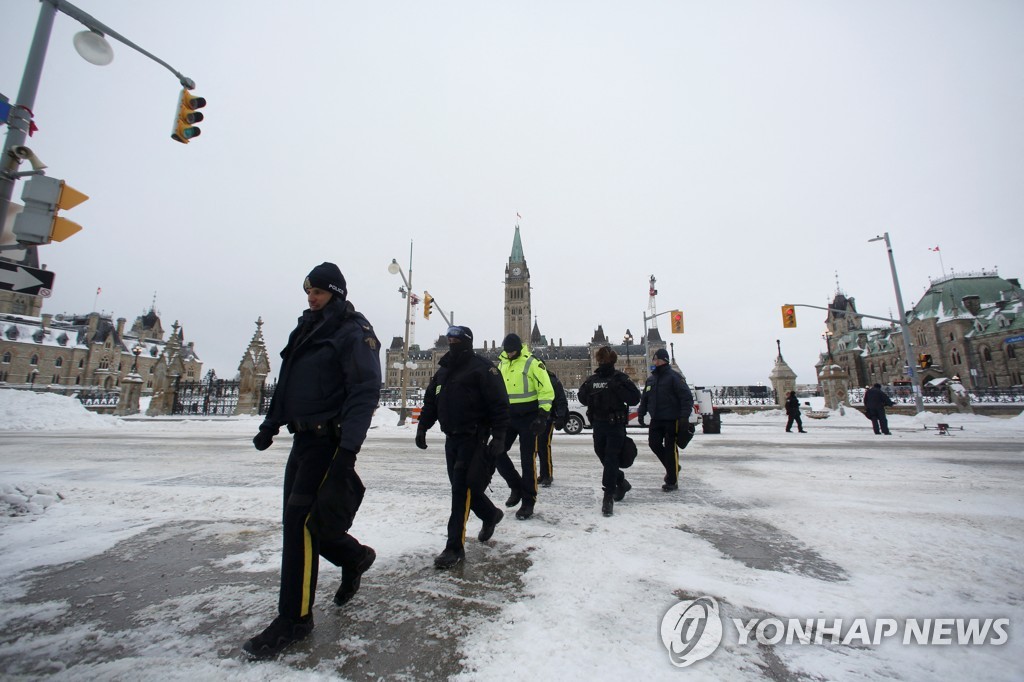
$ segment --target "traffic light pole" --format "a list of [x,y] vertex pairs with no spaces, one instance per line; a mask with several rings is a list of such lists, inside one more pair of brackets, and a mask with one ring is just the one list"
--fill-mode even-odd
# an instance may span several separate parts
[[657,317],[668,314],[674,311],[665,311],[652,315],[647,315],[647,313],[643,311],[643,335],[642,337],[643,341],[642,345],[645,359],[645,363],[650,363],[649,350],[649,344],[648,340],[649,334],[649,330],[647,326],[648,321],[655,319]]
[[[913,345],[909,338],[909,328],[905,323],[895,319],[859,313],[856,314],[860,317],[889,322],[900,326],[903,343],[906,356],[907,370],[910,377],[917,413],[924,412],[923,402],[920,385],[920,378],[913,363],[914,354]],[[837,313],[847,313],[849,310],[805,304],[788,304],[797,307],[804,307],[829,311]],[[901,315],[905,318],[901,301],[899,307]]]
[[[195,87],[194,81],[180,73],[171,66],[98,21],[90,15],[65,0],[41,0],[40,12],[17,98],[12,107],[8,124],[8,132],[0,161],[0,221],[4,221],[14,192],[15,181],[22,175],[16,171],[22,158],[13,151],[23,145],[32,124],[32,111],[34,107],[55,15],[59,11],[78,21],[91,30],[102,35],[111,37],[139,52],[171,71],[184,88],[191,89]],[[37,260],[34,247],[30,247],[28,257]]]

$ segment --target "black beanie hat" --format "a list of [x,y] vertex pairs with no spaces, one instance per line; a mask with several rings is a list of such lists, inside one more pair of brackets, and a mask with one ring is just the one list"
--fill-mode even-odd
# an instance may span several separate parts
[[521,352],[523,343],[521,339],[516,333],[509,333],[504,339],[502,343],[503,350],[508,354],[516,352]]
[[666,362],[670,362],[669,354],[666,349],[662,348],[657,350],[654,354],[654,359],[658,359],[662,360]]
[[306,278],[303,285],[303,289],[314,288],[318,288],[329,292],[342,299],[346,298],[347,294],[346,281],[337,265],[329,262],[324,262],[312,269]]

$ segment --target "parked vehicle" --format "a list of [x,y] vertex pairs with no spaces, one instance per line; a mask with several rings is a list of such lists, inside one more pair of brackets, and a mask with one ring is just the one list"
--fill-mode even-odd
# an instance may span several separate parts
[[[585,429],[593,428],[586,414],[586,407],[579,402],[576,389],[566,389],[569,414],[564,431],[569,434],[579,434]],[[713,407],[711,391],[701,388],[691,389],[694,399],[694,413],[690,417],[690,423],[697,424],[705,415],[709,418],[718,416]],[[638,414],[636,406],[631,406],[629,413],[629,420],[626,427],[646,428],[638,426],[637,419]]]

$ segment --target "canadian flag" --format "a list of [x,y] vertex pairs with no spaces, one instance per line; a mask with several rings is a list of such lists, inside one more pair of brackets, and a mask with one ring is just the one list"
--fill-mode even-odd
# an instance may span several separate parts
[[928,250],[936,252],[939,252],[940,250],[939,246],[933,247],[935,248],[929,247],[929,249]]

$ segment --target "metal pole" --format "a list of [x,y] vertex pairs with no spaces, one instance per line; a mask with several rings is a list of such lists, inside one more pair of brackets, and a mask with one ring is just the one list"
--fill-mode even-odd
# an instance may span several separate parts
[[407,284],[405,332],[403,356],[403,363],[401,377],[401,400],[399,426],[405,425],[407,416],[407,399],[406,392],[408,383],[409,347],[409,342],[411,319],[412,281],[412,258],[413,242],[410,241],[409,273]]
[[13,148],[24,144],[31,124],[31,115],[29,111],[34,107],[49,40],[57,9],[51,2],[40,2],[40,12],[17,98],[12,107],[6,140],[0,165],[0,221],[4,220],[14,191],[15,179],[13,175],[17,170],[19,161],[11,152]]
[[911,381],[917,413],[921,414],[924,410],[919,376],[915,369],[913,361],[913,346],[910,340],[910,331],[906,316],[892,248],[888,232],[885,232],[882,237],[877,237],[869,241],[884,239],[886,245],[901,323],[901,334],[905,352],[908,371]]

